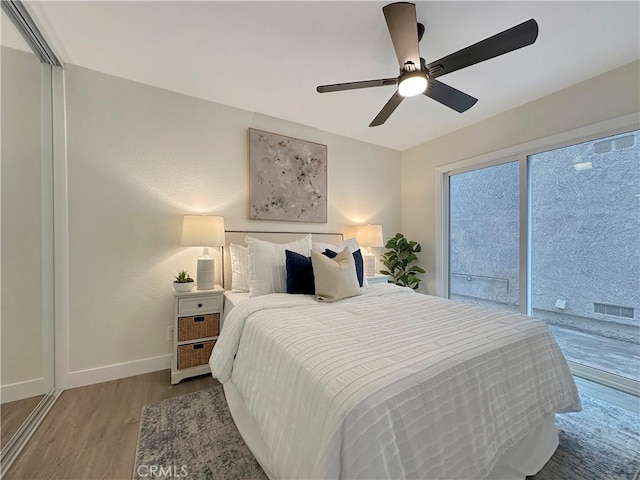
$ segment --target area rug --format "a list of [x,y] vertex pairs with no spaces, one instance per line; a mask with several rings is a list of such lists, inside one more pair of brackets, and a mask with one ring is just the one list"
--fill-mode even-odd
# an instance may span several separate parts
[[142,411],[133,478],[137,480],[176,478],[187,480],[205,480],[268,479],[244,442],[236,427],[229,411],[222,386],[219,385],[208,389],[176,397],[145,406]]
[[577,413],[556,414],[556,424],[559,434],[559,445],[553,456],[538,474],[528,478],[532,480],[636,480],[640,469],[640,415],[617,407],[584,394],[580,394],[583,410]]
[[[222,387],[218,386],[145,406],[142,412],[133,479],[159,478],[208,479],[223,480],[240,479],[265,480],[266,476],[242,439],[229,412]],[[560,444],[554,455],[541,471],[528,480],[633,480],[640,466],[640,420],[638,415],[582,394],[583,412],[557,415]]]

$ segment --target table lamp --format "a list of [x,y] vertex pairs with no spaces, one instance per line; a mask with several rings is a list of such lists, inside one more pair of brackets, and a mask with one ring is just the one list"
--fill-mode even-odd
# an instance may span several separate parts
[[214,260],[209,254],[209,247],[222,247],[225,243],[225,238],[224,221],[223,217],[206,215],[185,215],[183,221],[181,241],[181,245],[186,246],[194,246],[203,247],[203,255],[197,259],[197,271],[196,286],[197,290],[210,290],[214,288]]
[[371,247],[384,247],[382,225],[356,225],[355,235],[360,246],[364,248],[362,254],[365,271],[365,276],[372,276],[377,273],[376,264],[376,257],[371,252]]

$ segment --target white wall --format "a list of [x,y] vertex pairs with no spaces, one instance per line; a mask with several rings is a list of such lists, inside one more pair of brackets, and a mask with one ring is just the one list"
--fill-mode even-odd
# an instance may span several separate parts
[[534,101],[473,125],[417,146],[402,153],[402,230],[408,238],[418,241],[423,248],[419,263],[427,270],[420,290],[430,293],[436,292],[435,276],[436,256],[436,171],[437,167],[528,142],[624,115],[640,111],[640,62],[634,62]]
[[[66,73],[69,228],[69,357],[71,373],[67,387],[168,367],[171,345],[166,339],[166,327],[172,323],[172,276],[183,267],[195,273],[195,261],[202,249],[179,247],[182,216],[188,213],[209,213],[224,216],[226,229],[342,232],[355,223],[380,223],[390,235],[400,228],[400,153],[300,125],[163,90],[67,64]],[[328,224],[248,221],[247,129],[252,127],[328,145]]]

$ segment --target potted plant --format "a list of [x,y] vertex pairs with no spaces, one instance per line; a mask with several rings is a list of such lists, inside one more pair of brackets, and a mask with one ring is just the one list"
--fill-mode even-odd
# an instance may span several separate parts
[[194,280],[190,276],[188,272],[182,269],[175,278],[173,283],[173,287],[176,292],[187,292],[192,290],[195,284]]
[[418,260],[416,253],[421,252],[421,245],[414,241],[410,241],[405,238],[403,234],[397,233],[394,237],[388,240],[384,247],[390,250],[381,255],[383,263],[387,268],[387,270],[381,270],[381,273],[390,276],[390,282],[397,285],[409,287],[415,290],[417,289],[421,280],[417,277],[416,273],[425,273],[424,269],[417,265],[411,265]]

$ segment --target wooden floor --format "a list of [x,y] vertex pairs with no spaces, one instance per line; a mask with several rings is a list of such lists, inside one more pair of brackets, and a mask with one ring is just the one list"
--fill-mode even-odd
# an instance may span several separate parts
[[[170,386],[170,373],[168,370],[65,391],[60,397],[5,477],[6,480],[22,479],[26,480],[83,479],[132,479],[141,410],[144,405],[217,385],[217,381],[208,376],[185,380],[174,386]],[[636,412],[640,411],[640,399],[581,379],[575,379],[579,390],[601,399]]]
[[143,406],[176,396],[204,389],[219,384],[210,375],[184,380],[174,387],[170,383],[170,370],[153,373],[64,391],[60,397],[11,468],[3,478],[7,480],[22,479],[26,480],[45,479],[132,479],[141,410]]
[[35,408],[44,396],[37,396],[3,404],[0,407],[0,445],[4,447],[14,434]]

